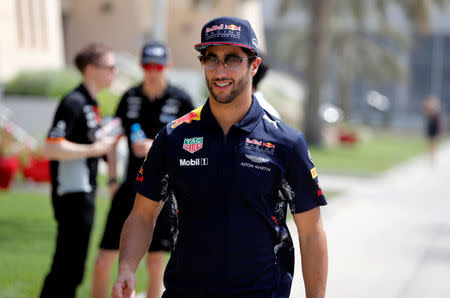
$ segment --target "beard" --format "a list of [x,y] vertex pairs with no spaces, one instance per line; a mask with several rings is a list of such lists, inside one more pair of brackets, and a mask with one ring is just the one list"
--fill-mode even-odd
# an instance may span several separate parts
[[244,91],[247,87],[249,83],[249,79],[248,73],[236,81],[232,79],[228,78],[224,78],[221,80],[230,80],[232,83],[233,88],[232,89],[230,93],[226,95],[219,95],[214,92],[214,86],[213,86],[215,81],[222,81],[218,79],[214,80],[208,80],[205,73],[205,76],[207,87],[210,93],[212,98],[219,103],[225,104],[230,103]]

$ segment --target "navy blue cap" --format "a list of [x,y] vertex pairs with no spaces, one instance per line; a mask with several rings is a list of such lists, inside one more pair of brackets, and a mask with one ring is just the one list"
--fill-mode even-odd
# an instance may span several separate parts
[[201,51],[211,46],[223,45],[228,46],[236,46],[246,48],[254,51],[259,56],[259,50],[258,41],[254,32],[249,22],[246,20],[234,17],[219,17],[210,21],[203,26],[201,33],[201,43],[195,45],[194,47],[197,51]]
[[168,50],[166,46],[162,43],[157,41],[150,41],[143,46],[141,56],[141,64],[153,63],[166,65],[168,62]]

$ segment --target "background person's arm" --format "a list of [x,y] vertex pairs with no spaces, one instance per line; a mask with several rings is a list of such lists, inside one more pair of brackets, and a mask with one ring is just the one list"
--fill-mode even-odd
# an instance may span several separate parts
[[295,223],[297,227],[299,237],[301,256],[303,277],[305,286],[306,296],[308,298],[322,298],[325,296],[328,268],[328,259],[326,235],[323,226],[320,211],[320,207],[316,207],[310,210],[293,215]]
[[103,137],[92,144],[80,144],[69,141],[64,138],[59,138],[56,140],[48,139],[45,143],[43,149],[43,153],[48,159],[53,160],[73,160],[83,158],[98,157],[106,154],[112,149],[115,142],[115,137]]
[[147,154],[152,145],[154,140],[152,139],[145,138],[145,139],[132,143],[132,150],[134,155],[138,157],[145,157]]
[[124,225],[121,235],[119,258],[119,268],[118,277],[113,288],[113,297],[132,297],[136,283],[134,275],[141,260],[147,252],[153,235],[153,231],[157,217],[164,204],[149,199],[137,193],[134,206]]

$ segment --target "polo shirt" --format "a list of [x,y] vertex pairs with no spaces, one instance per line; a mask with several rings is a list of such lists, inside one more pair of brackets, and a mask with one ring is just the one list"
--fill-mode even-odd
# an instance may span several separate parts
[[144,158],[135,156],[132,149],[132,143],[130,139],[131,127],[134,123],[139,123],[147,138],[154,139],[161,128],[172,121],[184,115],[193,109],[191,100],[188,94],[182,90],[170,84],[167,87],[163,95],[152,101],[144,94],[142,84],[131,88],[125,92],[120,101],[116,111],[116,117],[120,117],[125,134],[128,138],[128,149],[129,153],[125,180],[129,182],[130,188],[132,187],[138,171],[143,162]]
[[288,126],[262,109],[254,96],[251,107],[242,120],[232,126],[227,135],[223,134],[222,130],[212,114],[208,101],[201,107],[165,126],[158,134],[136,178],[135,191],[154,201],[163,201],[170,192],[176,197],[178,228],[175,245],[165,272],[164,280],[168,296],[188,297],[192,295],[200,297],[272,297],[270,293],[276,293],[290,288],[294,265],[292,241],[286,225],[286,211],[288,205],[292,213],[300,213],[327,203],[318,182],[317,172],[310,157],[304,137],[300,132]]
[[[80,84],[79,86],[65,96],[60,103],[55,113],[53,122],[48,134],[46,142],[58,142],[64,139],[79,144],[93,144],[96,140],[96,133],[100,128],[101,119],[97,102],[89,93],[84,85]],[[95,191],[96,187],[96,181],[98,157],[59,161],[55,160],[50,161],[50,169],[52,185],[52,193],[59,196],[70,193],[91,193]]]

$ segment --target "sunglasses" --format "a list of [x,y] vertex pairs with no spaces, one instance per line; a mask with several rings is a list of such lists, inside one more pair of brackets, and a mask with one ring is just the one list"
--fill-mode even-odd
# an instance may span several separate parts
[[162,64],[157,64],[149,63],[147,64],[143,64],[142,67],[145,71],[150,71],[154,69],[159,72],[163,70],[165,66]]
[[116,65],[112,64],[114,65],[98,64],[94,64],[97,68],[106,69],[109,71],[112,71],[116,69]]
[[204,55],[206,56],[200,55],[202,56],[198,56],[203,68],[207,70],[214,70],[217,66],[220,61],[222,61],[225,67],[226,68],[231,71],[238,69],[241,63],[245,60],[256,57],[257,56],[242,57],[234,55],[228,55],[224,57],[226,58],[221,59],[211,55]]

